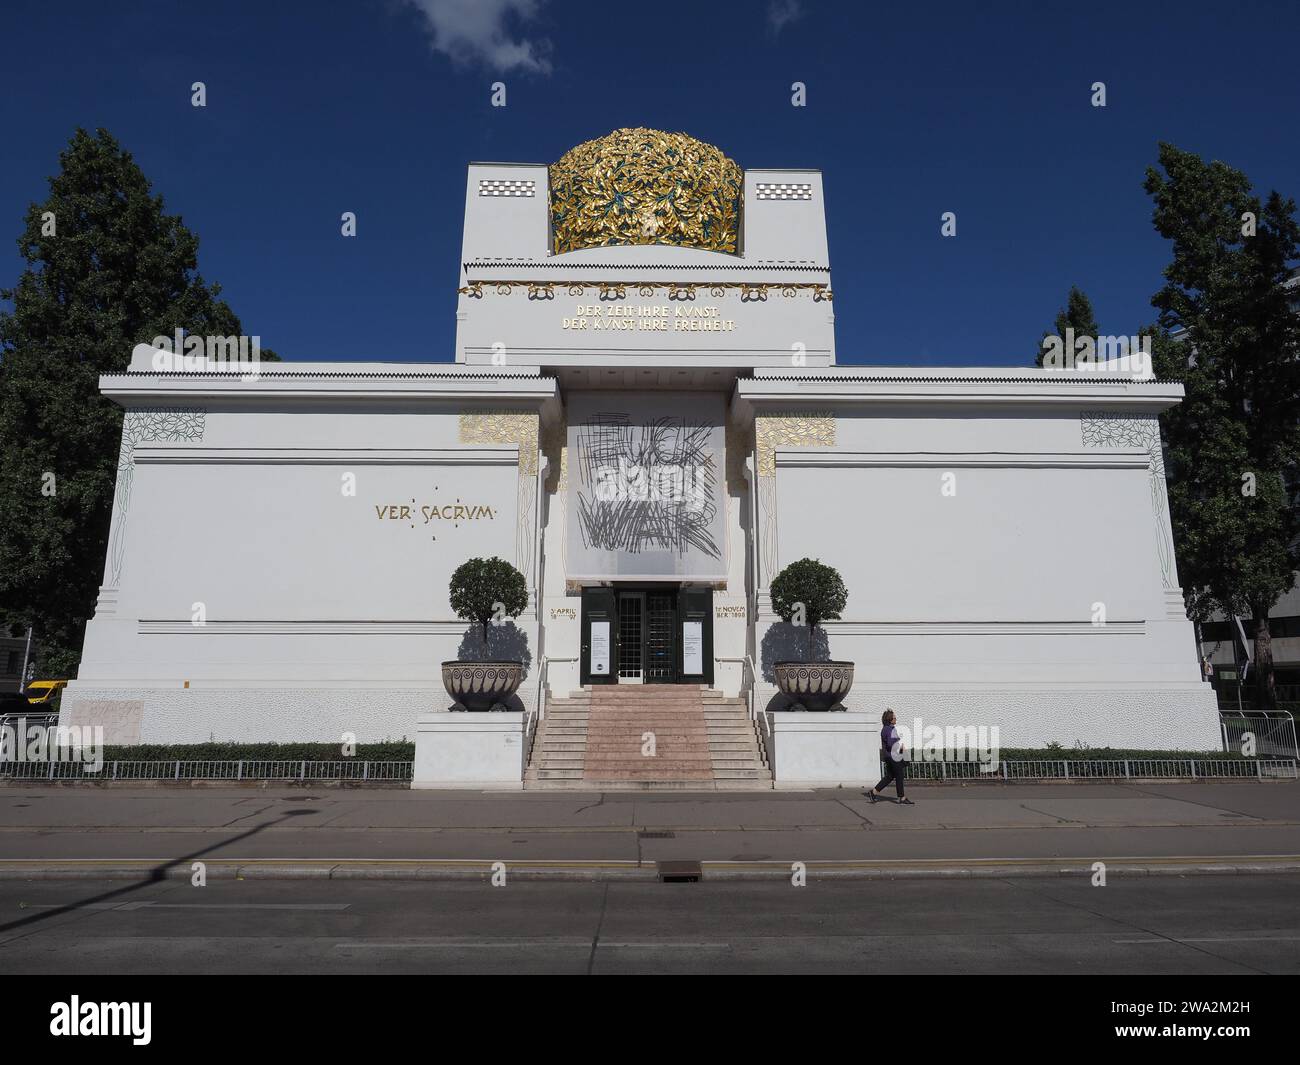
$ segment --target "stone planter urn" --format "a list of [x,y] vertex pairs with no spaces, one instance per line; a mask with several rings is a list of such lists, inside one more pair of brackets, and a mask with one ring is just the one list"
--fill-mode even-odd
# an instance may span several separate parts
[[854,663],[849,661],[787,661],[774,663],[774,671],[777,688],[797,707],[812,711],[825,711],[839,705],[852,687],[854,676]]
[[504,702],[519,689],[524,673],[524,664],[519,661],[465,661],[456,660],[442,662],[442,678],[445,690],[457,702],[468,711],[485,711],[500,707],[505,710]]

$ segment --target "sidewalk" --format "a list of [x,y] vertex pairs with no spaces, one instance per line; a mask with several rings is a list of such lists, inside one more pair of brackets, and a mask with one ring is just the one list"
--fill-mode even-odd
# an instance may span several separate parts
[[340,877],[483,877],[498,860],[516,874],[548,878],[658,877],[660,862],[703,862],[703,876],[790,876],[792,862],[809,863],[809,875],[901,876],[1085,875],[1094,861],[1106,860],[1109,873],[1300,871],[1300,783],[1205,782],[1155,785],[985,785],[908,788],[917,805],[870,804],[859,789],[788,793],[480,793],[314,788],[94,789],[29,786],[0,788],[0,877],[190,877],[192,861],[205,861],[209,876]]

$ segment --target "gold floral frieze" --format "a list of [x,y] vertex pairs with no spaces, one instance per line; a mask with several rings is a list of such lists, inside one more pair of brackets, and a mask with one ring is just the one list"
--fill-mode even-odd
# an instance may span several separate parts
[[836,420],[832,413],[826,411],[770,415],[758,415],[755,419],[755,445],[757,470],[760,477],[774,477],[776,472],[775,451],[778,447],[834,447],[836,442]]
[[490,411],[462,411],[459,417],[459,441],[463,444],[517,444],[519,448],[519,472],[521,476],[536,476],[538,466],[539,416],[532,412]]
[[548,169],[555,254],[587,248],[626,245],[670,245],[736,254],[744,174],[740,166],[716,147],[684,134],[641,128],[624,128],[574,147]]

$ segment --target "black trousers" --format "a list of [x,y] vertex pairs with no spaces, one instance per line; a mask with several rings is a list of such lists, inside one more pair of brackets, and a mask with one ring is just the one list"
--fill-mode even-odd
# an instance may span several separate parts
[[896,760],[887,752],[882,752],[882,758],[885,774],[881,781],[877,784],[874,790],[879,793],[888,785],[891,779],[895,782],[897,798],[902,799],[905,794],[906,761]]

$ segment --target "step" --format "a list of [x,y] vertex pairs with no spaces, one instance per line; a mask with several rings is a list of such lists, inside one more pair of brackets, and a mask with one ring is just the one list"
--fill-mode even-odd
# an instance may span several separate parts
[[658,702],[630,702],[617,704],[594,704],[591,710],[592,715],[650,713],[703,715],[702,709],[696,704],[666,704]]
[[674,743],[678,746],[707,747],[709,742],[708,734],[703,732],[671,732],[666,729],[661,729],[657,732],[653,729],[647,729],[644,733],[639,729],[633,732],[618,730],[592,729],[587,735],[587,743],[635,743],[638,747],[645,743],[652,743],[662,746],[666,743]]
[[650,707],[627,710],[595,710],[587,722],[592,725],[600,723],[631,724],[642,721],[651,720],[669,723],[688,724],[698,727],[705,727],[707,723],[702,715],[695,711],[664,710]]
[[654,715],[666,717],[692,717],[704,720],[704,715],[698,707],[690,706],[664,706],[660,704],[645,704],[613,707],[593,707],[590,717],[608,717],[612,718]]
[[[746,700],[715,689],[693,686],[623,685],[591,687],[565,696],[548,696],[545,717],[534,740],[525,780],[527,787],[575,790],[769,790],[772,786],[770,771],[765,766]],[[654,734],[655,755],[641,755],[645,732]]]
[[703,705],[705,701],[696,693],[679,693],[667,694],[651,691],[639,691],[626,694],[602,694],[593,695],[591,701],[595,703],[617,703],[631,701],[639,701],[656,700],[666,702],[688,702],[698,705]]
[[647,777],[631,773],[625,774],[612,773],[595,776],[585,776],[584,780],[598,786],[620,783],[629,784],[649,784],[664,785],[678,783],[684,787],[691,786],[707,788],[712,784],[713,779],[711,774],[688,776],[684,775]]
[[714,760],[708,753],[690,752],[686,751],[660,752],[652,756],[645,756],[634,750],[624,749],[620,750],[605,750],[597,752],[587,752],[585,759],[586,765],[617,763],[629,766],[665,766],[688,765],[706,767],[713,764]]

